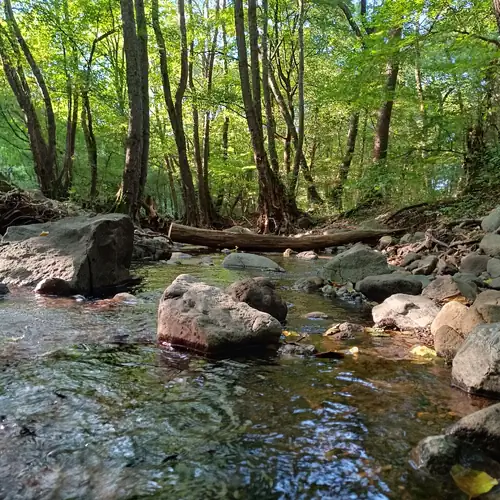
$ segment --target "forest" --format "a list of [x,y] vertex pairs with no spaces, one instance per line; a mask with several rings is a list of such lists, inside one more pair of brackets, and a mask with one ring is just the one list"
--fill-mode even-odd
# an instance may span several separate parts
[[38,189],[48,198],[71,201],[98,211],[118,209],[136,217],[145,208],[192,226],[219,227],[222,221],[247,218],[263,232],[286,231],[302,214],[331,215],[380,200],[388,207],[500,192],[496,171],[500,161],[499,98],[500,0],[344,0],[175,0],[3,0],[0,4],[0,178],[22,189]]

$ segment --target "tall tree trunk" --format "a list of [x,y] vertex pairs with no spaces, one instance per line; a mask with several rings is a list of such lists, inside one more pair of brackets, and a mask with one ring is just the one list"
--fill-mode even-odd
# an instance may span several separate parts
[[259,182],[259,207],[260,215],[259,222],[260,230],[264,233],[271,231],[277,231],[281,228],[285,229],[290,221],[290,216],[296,215],[290,213],[290,208],[286,200],[284,187],[275,173],[270,167],[264,143],[262,128],[262,119],[260,101],[260,76],[258,54],[258,42],[256,18],[256,0],[249,0],[248,8],[249,26],[252,82],[255,87],[252,92],[248,70],[248,63],[245,33],[244,13],[242,0],[234,0],[234,9],[235,25],[241,88],[248,128],[250,133]]
[[175,186],[175,182],[173,176],[172,166],[170,161],[168,155],[165,155],[164,160],[165,158],[165,163],[169,184],[171,195],[172,204],[173,210],[173,215],[175,219],[179,217],[179,210],[177,196],[177,192]]
[[[31,52],[21,32],[14,15],[10,0],[5,0],[4,5],[8,29],[1,28],[0,38],[4,38],[1,42],[0,50],[3,64],[8,82],[18,102],[26,117],[29,139],[35,167],[35,171],[43,194],[52,198],[57,198],[59,194],[59,186],[57,177],[56,138],[56,122],[50,94],[43,75]],[[29,85],[25,77],[21,62],[21,52],[29,66],[43,98],[47,133],[47,140],[46,140],[39,121]],[[11,62],[10,51],[14,52],[16,63]]]
[[[299,138],[297,130],[294,123],[292,106],[287,104],[278,86],[274,73],[270,70],[269,77],[269,82],[276,101],[280,109],[283,118],[287,126],[287,133],[289,133],[296,151],[299,146]],[[298,179],[299,172],[301,167],[305,179],[308,184],[308,192],[309,196],[315,203],[322,204],[323,201],[316,188],[311,174],[302,148],[300,159],[298,166],[294,163],[293,171],[291,177],[289,189],[295,191]],[[291,161],[291,151],[285,147],[285,165],[288,169]],[[296,204],[290,193],[289,199],[293,206]]]
[[76,133],[78,120],[79,96],[77,91],[69,81],[68,84],[68,109],[67,116],[66,139],[65,153],[63,165],[63,169],[61,173],[61,195],[67,197],[72,184],[73,174],[73,168],[75,153]]
[[126,61],[126,74],[129,104],[130,111],[126,144],[126,151],[125,166],[123,176],[123,202],[130,216],[136,218],[140,207],[139,202],[140,184],[143,156],[143,138],[144,116],[142,90],[142,73],[140,67],[140,60],[141,56],[134,12],[133,0],[120,0],[123,28],[123,39]]
[[279,172],[279,165],[277,152],[275,134],[276,136],[276,125],[273,110],[271,94],[269,83],[269,64],[268,41],[268,0],[263,0],[262,3],[263,16],[265,20],[263,26],[261,42],[262,50],[262,85],[265,107],[267,127],[267,138],[269,154],[269,158],[272,169],[277,175]]
[[283,158],[287,179],[290,175],[291,170],[292,158],[291,141],[292,135],[291,128],[287,124],[287,130],[286,135],[284,139],[284,145]]
[[[230,118],[225,114],[222,130],[222,151],[224,164],[227,164],[229,156],[229,130]],[[223,65],[224,75],[227,79],[228,73],[227,41],[227,36],[225,23],[223,19],[222,24],[223,58]],[[219,190],[215,204],[217,210],[220,212],[222,208],[225,194],[225,189],[223,184]],[[223,0],[222,7],[224,12],[226,8],[226,0]],[[228,91],[227,83],[225,90]]]
[[179,27],[181,35],[181,75],[178,87],[175,94],[175,102],[172,96],[170,81],[168,70],[166,45],[160,25],[158,0],[152,0],[152,22],[159,53],[163,92],[166,105],[177,148],[184,206],[184,214],[183,219],[186,224],[196,226],[199,222],[198,204],[187,153],[186,141],[182,113],[182,103],[188,81],[188,50],[186,28],[184,0],[178,0],[178,11]]
[[137,206],[140,207],[143,199],[147,178],[149,157],[150,139],[150,116],[149,93],[149,68],[147,23],[145,13],[144,0],[135,0],[135,11],[137,27],[137,37],[138,57],[141,87],[142,113],[142,139],[141,162],[138,193]]
[[189,86],[191,91],[192,101],[192,113],[193,145],[194,158],[196,166],[198,181],[198,191],[200,206],[201,223],[204,225],[210,225],[210,218],[208,204],[204,187],[204,177],[202,153],[201,148],[199,132],[199,115],[197,103],[196,92],[194,85],[193,75],[194,45],[194,40],[191,43],[191,55],[189,65]]
[[[304,0],[298,0],[299,8],[298,35],[298,47],[299,51],[298,72],[298,125],[297,138],[295,146],[294,171],[298,173],[300,164],[303,154],[304,132],[305,111],[304,96],[304,37],[303,33],[304,25]],[[297,179],[297,175],[293,176],[294,183],[291,187],[291,192],[295,193]]]
[[335,186],[332,192],[332,201],[339,212],[341,212],[343,206],[342,201],[344,186],[347,179],[355,150],[359,124],[359,112],[355,112],[351,114],[349,122],[349,128],[347,137],[346,152],[339,168],[339,177]]
[[[218,214],[210,192],[209,177],[210,143],[210,132],[212,119],[210,111],[206,110],[204,119],[203,142],[203,188],[208,207],[209,223],[212,223],[218,219]],[[210,101],[213,84],[213,74],[218,35],[218,27],[215,27],[208,53],[208,60],[206,66],[207,93]],[[218,19],[220,8],[220,2],[217,0],[216,3],[215,13],[216,19]],[[207,1],[206,14],[207,21],[209,18],[208,3]]]
[[82,93],[82,112],[81,116],[82,128],[84,135],[86,146],[89,166],[90,168],[90,191],[89,195],[92,203],[95,201],[97,194],[98,166],[97,144],[93,128],[93,120],[88,91],[84,90]]
[[[394,96],[396,88],[399,69],[399,59],[397,55],[388,62],[386,71],[387,77],[385,90],[386,94],[386,100],[380,109],[378,115],[374,141],[373,160],[377,162],[386,159],[388,150],[391,118],[394,101]],[[399,40],[403,31],[399,28],[392,33],[391,37],[393,41]]]

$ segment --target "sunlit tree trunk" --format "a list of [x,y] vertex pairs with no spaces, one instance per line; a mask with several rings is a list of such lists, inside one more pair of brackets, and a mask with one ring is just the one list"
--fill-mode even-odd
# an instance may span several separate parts
[[120,0],[121,13],[122,17],[123,40],[126,60],[126,74],[129,104],[129,119],[126,145],[125,166],[123,176],[123,182],[122,201],[129,215],[134,218],[138,215],[139,207],[140,180],[143,160],[144,118],[142,87],[141,57],[135,17],[133,0]]
[[247,123],[251,138],[259,184],[259,209],[260,213],[259,224],[261,232],[277,231],[286,228],[290,222],[291,217],[295,215],[290,213],[288,202],[283,185],[269,164],[267,153],[265,148],[262,127],[262,118],[260,102],[260,77],[258,51],[258,36],[256,18],[256,0],[249,0],[248,9],[251,63],[250,67],[252,84],[250,83],[249,68],[245,35],[244,14],[242,0],[234,0],[234,13],[241,89]]
[[355,150],[359,124],[359,112],[352,113],[349,121],[349,125],[345,155],[339,168],[339,176],[336,184],[332,192],[332,200],[336,208],[340,211],[342,211],[343,204],[342,200],[343,198],[344,186],[348,178],[350,168]]
[[[36,173],[40,188],[44,195],[56,199],[60,193],[60,185],[58,181],[57,174],[56,123],[51,97],[44,77],[16,21],[10,0],[5,0],[4,4],[5,16],[7,21],[6,26],[0,25],[0,54],[6,77],[19,105],[25,114],[27,130]],[[27,63],[43,98],[44,113],[46,124],[46,134],[43,130],[32,97],[32,92],[21,63],[22,56]]]
[[[390,128],[394,98],[399,70],[399,63],[397,55],[387,64],[386,73],[387,77],[385,89],[386,96],[386,100],[379,110],[375,133],[373,153],[373,160],[377,162],[386,159],[388,151],[389,143]],[[400,39],[402,30],[399,28],[392,33],[391,37],[394,42]]]
[[182,194],[184,206],[184,214],[183,219],[186,224],[195,226],[199,224],[198,204],[187,153],[186,138],[184,128],[182,112],[184,95],[186,90],[188,79],[188,49],[186,29],[185,10],[184,0],[178,0],[178,16],[181,39],[181,74],[178,87],[175,94],[175,101],[172,95],[169,72],[168,71],[166,45],[160,25],[158,0],[152,0],[152,22],[159,54],[163,93],[176,144],[178,155],[179,168],[182,186]]

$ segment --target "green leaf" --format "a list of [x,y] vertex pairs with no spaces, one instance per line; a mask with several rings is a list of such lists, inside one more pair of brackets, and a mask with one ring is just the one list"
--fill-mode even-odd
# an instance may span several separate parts
[[498,481],[485,472],[471,469],[467,469],[456,463],[451,470],[451,476],[459,488],[471,498],[475,498],[490,491],[494,486],[498,485]]

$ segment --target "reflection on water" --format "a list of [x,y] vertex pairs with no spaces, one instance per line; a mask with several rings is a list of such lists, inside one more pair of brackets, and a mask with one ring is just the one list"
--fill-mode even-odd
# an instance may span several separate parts
[[[52,499],[67,498],[112,499],[132,498],[199,499],[399,499],[462,498],[452,486],[418,476],[408,465],[408,453],[420,438],[440,431],[457,418],[483,404],[449,388],[449,371],[438,363],[429,365],[378,358],[373,350],[391,339],[357,339],[361,355],[340,360],[265,359],[208,361],[198,357],[159,349],[154,342],[156,305],[162,289],[180,272],[190,272],[222,286],[246,274],[212,268],[201,268],[194,264],[179,266],[153,266],[139,270],[147,279],[138,306],[115,306],[59,301],[39,301],[19,291],[0,304],[2,327],[0,337],[0,499]],[[314,263],[285,264],[292,272],[279,276],[279,288],[291,304],[289,328],[309,332],[318,344],[329,322],[303,320],[302,315],[313,310],[328,312],[334,321],[361,320],[363,316],[315,295],[306,295],[288,290],[296,278],[314,272]]]

